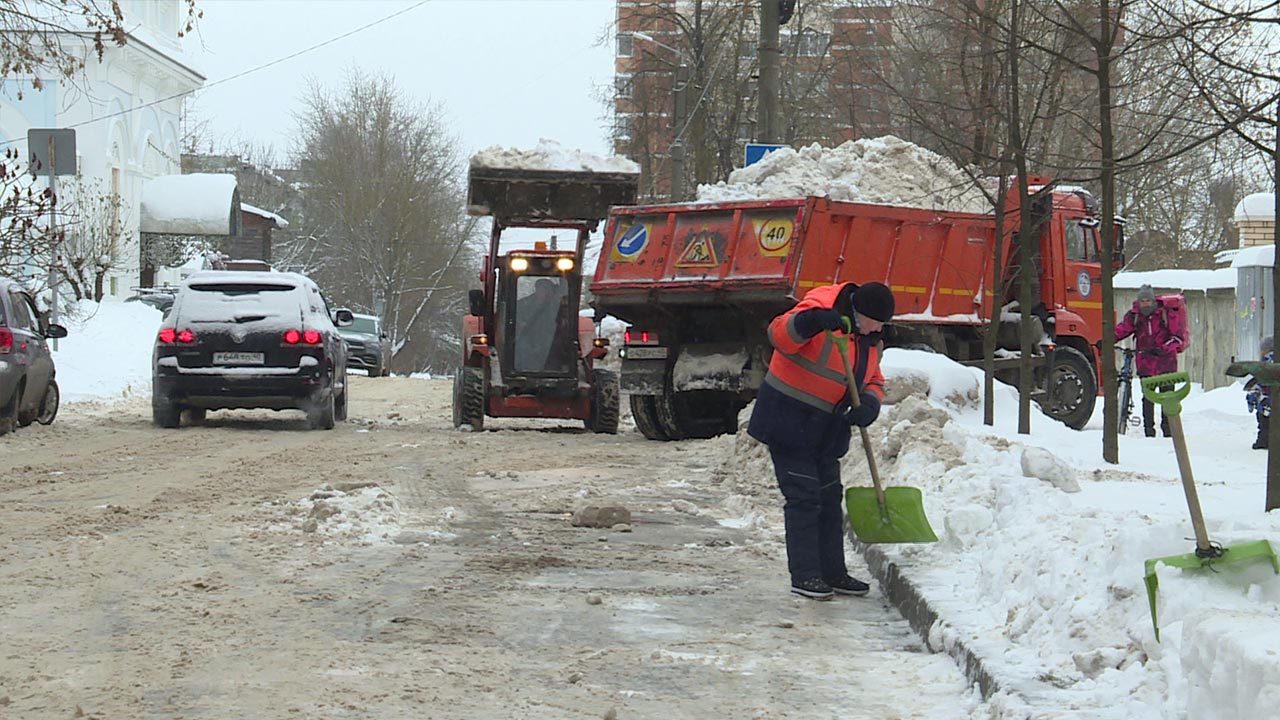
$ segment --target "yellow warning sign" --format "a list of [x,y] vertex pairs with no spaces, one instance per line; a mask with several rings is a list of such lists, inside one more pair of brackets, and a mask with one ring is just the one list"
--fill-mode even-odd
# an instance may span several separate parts
[[676,263],[676,267],[713,267],[719,264],[712,240],[710,235],[699,234],[693,236]]
[[754,222],[756,232],[762,256],[769,257],[784,256],[788,254],[794,227],[793,219],[787,218],[775,218],[773,219],[759,219]]

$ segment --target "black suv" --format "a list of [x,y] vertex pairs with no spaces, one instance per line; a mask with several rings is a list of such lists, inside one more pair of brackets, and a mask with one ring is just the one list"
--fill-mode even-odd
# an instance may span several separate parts
[[37,310],[33,299],[21,283],[0,278],[0,435],[9,433],[17,426],[25,427],[36,421],[46,425],[52,423],[59,407],[60,395],[55,379],[56,371],[46,339],[66,337],[67,331],[63,326],[48,323]]
[[356,313],[352,324],[340,329],[340,333],[347,342],[349,353],[349,366],[363,368],[371,378],[390,375],[389,358],[388,335],[382,331],[380,317]]
[[207,410],[257,408],[305,410],[311,428],[328,429],[347,416],[346,347],[336,328],[351,324],[353,314],[347,309],[331,310],[316,283],[296,273],[225,271],[200,271],[187,278],[180,287],[158,333],[153,356],[153,423],[166,428],[179,427],[184,410],[192,422],[203,420]]

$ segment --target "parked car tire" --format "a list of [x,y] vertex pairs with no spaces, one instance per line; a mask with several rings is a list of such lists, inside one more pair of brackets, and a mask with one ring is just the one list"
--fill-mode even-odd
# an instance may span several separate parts
[[17,409],[21,392],[21,388],[17,388],[9,402],[0,407],[0,436],[6,435],[16,430],[17,426],[18,414]]
[[188,421],[192,424],[199,424],[205,422],[207,415],[207,410],[203,408],[191,408],[186,410]]
[[50,425],[56,417],[60,406],[60,390],[56,382],[51,379],[46,389],[45,397],[42,400],[36,421],[43,425]]
[[[34,423],[39,414],[39,406],[35,408],[27,410],[18,410],[17,417],[17,423],[18,427],[27,427]],[[20,394],[25,394],[25,388],[20,391]]]

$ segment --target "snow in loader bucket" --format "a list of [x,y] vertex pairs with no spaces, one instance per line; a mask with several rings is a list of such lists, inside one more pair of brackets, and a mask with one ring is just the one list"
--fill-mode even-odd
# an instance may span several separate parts
[[467,212],[474,216],[491,215],[508,226],[523,221],[546,219],[596,221],[606,218],[611,206],[635,204],[638,188],[638,174],[622,172],[576,171],[511,168],[492,168],[472,166],[469,175]]

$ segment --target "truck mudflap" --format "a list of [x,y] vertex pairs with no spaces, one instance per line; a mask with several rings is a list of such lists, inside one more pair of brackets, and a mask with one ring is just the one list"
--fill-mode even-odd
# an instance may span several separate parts
[[749,359],[747,348],[731,343],[689,345],[681,349],[672,370],[672,388],[676,391],[715,390],[737,392],[744,388],[743,371]]
[[607,217],[610,206],[634,204],[638,189],[638,175],[630,173],[586,171],[533,170],[529,169],[479,167],[472,164],[469,175],[467,210],[473,216],[492,216],[505,224],[551,219],[566,220],[599,221]]

